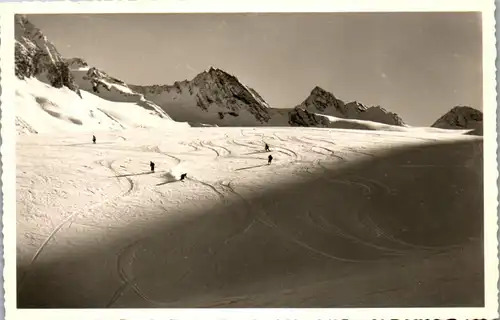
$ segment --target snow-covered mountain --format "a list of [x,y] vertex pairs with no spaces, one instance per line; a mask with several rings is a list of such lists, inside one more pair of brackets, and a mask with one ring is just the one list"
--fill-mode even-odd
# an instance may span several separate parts
[[308,98],[297,107],[287,109],[273,108],[253,89],[240,82],[238,78],[222,70],[211,68],[199,74],[190,81],[186,80],[169,85],[153,85],[149,86],[129,85],[133,90],[141,93],[148,99],[159,105],[176,121],[186,121],[192,123],[205,123],[220,126],[298,126],[331,127],[331,119],[325,116],[331,116],[339,118],[364,120],[378,122],[390,125],[405,126],[404,122],[397,114],[389,112],[380,107],[367,107],[358,102],[345,103],[320,87],[315,87]]
[[133,90],[141,93],[148,99],[159,105],[176,121],[184,121],[192,123],[203,123],[221,126],[259,126],[266,125],[271,118],[269,105],[256,91],[243,84],[234,76],[222,70],[211,67],[209,69],[199,74],[191,80],[176,82],[172,85],[129,85]]
[[88,130],[103,130],[133,127],[167,127],[177,125],[188,125],[174,122],[165,111],[151,101],[146,100],[142,94],[133,91],[122,81],[110,76],[97,68],[91,67],[81,58],[64,58],[42,32],[31,23],[23,16],[16,16],[15,23],[15,73],[18,79],[16,94],[16,125],[19,133],[35,133],[61,131]]
[[446,129],[471,129],[470,134],[481,135],[483,134],[483,113],[476,109],[466,106],[456,106],[449,111],[438,119],[431,127]]
[[394,113],[390,112],[379,106],[373,107],[368,107],[356,101],[347,103],[337,98],[331,93],[317,86],[311,92],[309,96],[293,111],[290,117],[294,119],[304,118],[306,115],[307,121],[301,120],[295,125],[308,126],[328,126],[328,117],[310,117],[306,114],[318,114],[338,118],[364,120],[381,123],[389,125],[402,126],[407,126],[400,116]]

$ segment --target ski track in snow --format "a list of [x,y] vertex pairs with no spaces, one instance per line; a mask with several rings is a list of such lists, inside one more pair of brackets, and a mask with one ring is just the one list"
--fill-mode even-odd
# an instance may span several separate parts
[[[36,251],[29,264],[27,269],[22,277],[21,282],[20,280],[19,290],[21,289],[26,279],[29,275],[29,269],[31,268],[47,245],[64,226],[69,223],[71,227],[72,222],[83,210],[77,210],[69,215],[55,227],[52,231],[46,238]],[[128,189],[124,192],[114,197],[112,201],[123,196],[130,194],[134,188],[134,184],[132,180],[126,177],[127,182],[128,180],[129,185]],[[112,166],[114,160],[108,161],[101,160],[95,162],[107,168],[114,173],[116,173]],[[87,208],[83,208],[88,211],[92,211],[96,207],[102,206],[106,203],[97,203]]]
[[[111,134],[106,140],[108,144],[84,144],[77,140],[75,144],[50,145],[41,143],[20,142],[17,148],[39,150],[36,146],[43,147],[44,153],[72,152],[68,148],[87,149],[100,159],[93,161],[107,169],[119,183],[122,192],[115,196],[73,212],[55,226],[35,252],[20,282],[19,291],[28,280],[29,271],[57,233],[65,226],[71,228],[72,224],[94,228],[120,228],[75,221],[78,215],[84,211],[91,212],[100,207],[104,208],[108,204],[116,207],[123,201],[132,203],[134,198],[144,195],[139,191],[150,190],[154,191],[148,200],[152,203],[156,194],[163,206],[171,200],[164,193],[169,188],[169,184],[155,189],[151,182],[139,174],[134,178],[134,174],[148,159],[148,153],[162,156],[168,171],[178,166],[184,166],[188,174],[186,181],[200,186],[217,197],[218,201],[229,202],[235,198],[245,202],[247,210],[242,223],[235,226],[235,230],[222,241],[227,245],[244,236],[258,224],[266,227],[287,241],[315,255],[336,261],[367,264],[374,261],[344,257],[318,248],[297,236],[279,221],[278,216],[248,199],[238,189],[238,181],[247,176],[235,167],[231,169],[227,168],[225,174],[230,176],[223,179],[211,177],[209,171],[214,169],[209,164],[238,160],[243,165],[254,165],[245,168],[255,173],[258,179],[269,173],[278,174],[281,170],[294,172],[298,177],[301,171],[312,177],[315,170],[331,171],[334,165],[364,156],[377,157],[370,149],[349,146],[350,141],[343,137],[337,137],[331,141],[314,133],[291,130],[266,128],[257,130],[247,129],[226,129],[231,132],[219,137],[204,137],[203,130],[197,129],[204,138],[191,132],[191,136],[180,135],[180,138],[165,137],[164,142],[136,147],[132,144],[135,140],[124,132],[113,138]],[[402,256],[407,250],[426,251],[438,251],[452,248],[456,246],[429,247],[411,244],[398,239],[380,227],[369,214],[360,209],[353,214],[360,228],[366,228],[369,232],[366,238],[362,238],[327,219],[323,215],[308,211],[305,215],[309,225],[333,237],[341,237],[359,245],[369,247],[394,256]],[[131,239],[130,243],[117,253],[116,272],[122,282],[105,306],[111,307],[131,288],[139,298],[155,306],[168,306],[171,302],[158,301],[147,296],[136,282],[131,266],[135,257],[135,249],[141,239]],[[325,175],[322,179],[333,185],[343,185],[350,190],[364,196],[375,196],[379,193],[392,194],[394,189],[382,182],[362,177],[353,177],[349,179],[335,179]],[[369,137],[379,143],[415,140],[437,140],[395,135],[382,136],[376,134]],[[275,160],[271,166],[267,166],[267,159],[245,156],[261,153],[267,157],[267,153],[262,151],[267,141]],[[212,303],[212,306],[229,304],[246,298],[240,297]],[[129,160],[118,170],[115,164],[126,156]],[[380,242],[367,240],[371,232],[373,237],[385,238]],[[187,151],[177,152],[176,145],[192,148]],[[21,167],[30,161],[23,157],[20,161]],[[374,142],[366,141],[363,146],[368,147]],[[39,158],[39,165],[44,165],[43,158]],[[48,177],[40,177],[50,184]],[[149,189],[139,189],[139,183],[144,187]]]

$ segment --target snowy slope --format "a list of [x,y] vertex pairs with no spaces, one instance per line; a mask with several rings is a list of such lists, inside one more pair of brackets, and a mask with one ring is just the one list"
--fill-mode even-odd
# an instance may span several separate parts
[[[313,128],[185,128],[171,131],[140,129],[101,133],[97,145],[90,144],[87,134],[32,135],[19,137],[17,144],[17,241],[19,307],[91,308],[246,307],[434,307],[451,306],[470,307],[483,305],[482,222],[482,138],[458,134],[438,134],[422,130],[411,132],[340,130]],[[263,143],[269,143],[274,160],[269,167]],[[149,161],[156,162],[156,173],[149,173]],[[179,173],[189,173],[185,182],[178,182]]]
[[140,127],[151,128],[168,128],[188,126],[187,124],[179,123],[158,116],[132,102],[125,102],[119,103],[106,100],[82,90],[81,97],[66,87],[60,88],[55,88],[34,78],[22,80],[16,79],[16,94],[15,99],[18,133],[22,134],[31,133],[44,133],[105,130],[114,130]]
[[433,127],[438,128],[460,130],[466,130],[470,131],[470,134],[479,135],[483,135],[483,116],[482,112],[476,109],[470,107],[464,106],[458,106],[453,108],[448,112],[439,118],[432,126]]

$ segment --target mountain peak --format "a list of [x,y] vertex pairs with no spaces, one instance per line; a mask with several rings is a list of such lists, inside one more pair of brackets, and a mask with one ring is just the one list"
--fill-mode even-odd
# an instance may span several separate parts
[[468,106],[455,106],[449,111],[438,119],[432,126],[433,127],[445,129],[473,129],[474,134],[482,135],[483,119],[483,113],[478,110]]
[[473,115],[476,115],[481,118],[477,120],[482,120],[482,117],[483,113],[479,110],[476,109],[469,106],[465,106],[456,106],[452,108],[449,112],[454,113],[463,113],[461,114],[469,113]]
[[318,86],[315,86],[312,90],[310,94],[313,95],[323,95],[328,94],[332,95],[331,93],[322,88]]
[[15,15],[15,23],[16,23],[24,27],[29,24],[29,25],[33,26],[29,21],[27,18],[27,16],[23,14],[19,14]]

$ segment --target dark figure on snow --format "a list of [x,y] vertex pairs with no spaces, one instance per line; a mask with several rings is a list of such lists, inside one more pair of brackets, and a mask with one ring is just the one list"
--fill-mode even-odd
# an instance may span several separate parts
[[155,163],[151,161],[150,160],[150,164],[151,172],[154,172],[155,168]]
[[270,165],[272,161],[273,158],[272,155],[269,155],[268,158],[268,165]]
[[96,143],[96,138],[94,134],[92,140],[95,145]]
[[266,142],[265,146],[265,150],[266,152],[270,152],[270,149],[268,144]]
[[182,175],[181,173],[180,181],[182,181],[186,178],[187,174],[188,173],[183,173]]

